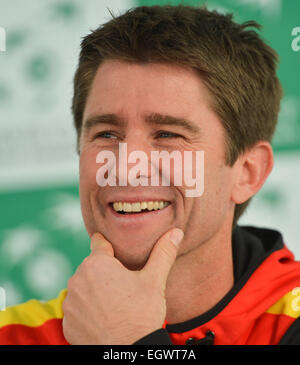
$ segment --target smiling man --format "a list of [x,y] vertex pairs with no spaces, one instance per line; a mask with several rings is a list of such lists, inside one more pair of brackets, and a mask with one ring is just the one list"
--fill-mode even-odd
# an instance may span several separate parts
[[[237,222],[252,197],[260,190],[274,166],[271,141],[276,125],[282,92],[276,73],[277,55],[250,27],[257,27],[256,23],[250,22],[240,25],[233,22],[231,16],[187,6],[153,6],[133,9],[103,25],[84,38],[74,82],[73,112],[78,138],[78,151],[80,158],[80,196],[83,219],[91,241],[91,254],[85,259],[58,298],[44,305],[35,301],[22,305],[23,314],[35,308],[28,318],[14,320],[20,312],[18,306],[7,310],[0,333],[0,340],[5,343],[136,344],[273,344],[300,343],[300,265],[283,243],[280,233],[272,230],[238,226]],[[169,184],[151,185],[151,178],[155,171],[151,158],[151,153],[164,151],[182,156],[188,151],[194,156],[200,151],[204,151],[204,189],[200,196],[187,194],[187,183],[175,184],[177,174],[188,166],[195,177],[199,171],[199,165],[181,160],[171,166]],[[120,146],[126,146],[126,154],[139,153],[148,158],[138,173],[141,184],[133,187],[127,174],[137,161],[124,159]],[[106,184],[99,184],[97,177],[101,168],[106,168]],[[162,179],[165,172],[162,164],[156,164],[156,171]],[[114,163],[105,165],[105,156],[114,156]]]

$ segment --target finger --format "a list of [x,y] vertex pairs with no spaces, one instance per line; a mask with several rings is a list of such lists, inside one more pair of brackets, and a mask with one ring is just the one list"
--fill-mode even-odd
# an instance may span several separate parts
[[177,254],[179,245],[183,238],[184,234],[181,229],[175,228],[163,235],[158,241],[155,245],[151,253],[147,263],[142,271],[147,272],[148,275],[154,275],[159,278],[164,288],[170,270],[175,261]]
[[114,255],[114,251],[112,246],[110,242],[104,238],[104,236],[98,232],[91,237],[91,243],[90,247],[93,254],[94,252],[108,254],[108,255],[113,257]]

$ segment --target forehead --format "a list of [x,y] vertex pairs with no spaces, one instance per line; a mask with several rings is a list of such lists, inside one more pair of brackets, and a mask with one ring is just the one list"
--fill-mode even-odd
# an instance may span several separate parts
[[195,70],[181,67],[176,65],[159,63],[140,64],[123,62],[114,60],[107,60],[99,66],[91,86],[84,112],[84,121],[89,114],[106,113],[129,113],[134,112],[137,114],[153,113],[168,114],[171,112],[181,112],[181,118],[188,115],[183,115],[195,109],[206,109],[210,108],[210,96],[206,87]]

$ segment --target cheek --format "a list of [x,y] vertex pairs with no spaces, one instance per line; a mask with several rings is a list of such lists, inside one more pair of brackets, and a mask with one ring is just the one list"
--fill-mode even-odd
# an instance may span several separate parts
[[93,190],[97,189],[96,174],[99,167],[97,163],[96,162],[96,156],[94,153],[90,153],[87,151],[83,151],[80,156],[79,167],[79,178],[80,194],[82,198]]
[[231,199],[232,181],[232,174],[230,168],[228,166],[224,166],[214,171],[208,172],[207,183],[205,186],[206,192],[207,192],[208,202],[215,214],[217,215],[222,214],[220,215],[226,214],[230,206]]
[[88,153],[88,151],[82,151],[80,155],[79,168],[79,188],[80,202],[82,215],[88,234],[91,235],[95,230],[95,226],[93,210],[92,203],[93,197],[97,192],[98,186],[96,182],[96,175],[97,169],[96,158],[94,154]]
[[230,213],[230,189],[225,178],[228,178],[228,174],[226,174],[222,171],[214,169],[206,169],[205,178],[204,192],[202,196],[191,201],[192,205],[190,208],[190,214],[188,222],[188,229],[194,232],[194,236],[201,237],[204,241],[210,238],[223,224],[227,217],[228,213]]

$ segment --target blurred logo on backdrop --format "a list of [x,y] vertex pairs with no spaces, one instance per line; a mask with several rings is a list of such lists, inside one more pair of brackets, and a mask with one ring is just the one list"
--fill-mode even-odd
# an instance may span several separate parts
[[6,294],[4,288],[0,287],[0,311],[5,311],[6,309]]
[[0,50],[1,52],[5,52],[6,50],[6,32],[4,28],[2,27],[0,27]]
[[300,27],[294,27],[291,33],[294,38],[293,39],[291,44],[292,50],[296,52],[300,50]]

